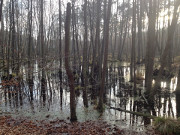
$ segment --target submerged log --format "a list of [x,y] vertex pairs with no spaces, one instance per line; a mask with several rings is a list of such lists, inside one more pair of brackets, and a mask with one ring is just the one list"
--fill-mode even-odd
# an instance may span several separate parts
[[145,113],[131,111],[125,110],[121,108],[110,107],[109,109],[112,109],[124,112],[129,113],[134,115],[146,117],[152,119],[154,119],[158,117],[148,114],[143,114]]

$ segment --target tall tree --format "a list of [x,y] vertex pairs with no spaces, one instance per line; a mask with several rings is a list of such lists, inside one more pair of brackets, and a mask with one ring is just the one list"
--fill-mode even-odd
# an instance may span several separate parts
[[76,62],[76,51],[75,44],[76,46],[75,37],[75,22],[76,24],[75,15],[76,17],[75,10],[75,4],[76,0],[72,0],[72,45],[73,59],[73,70],[75,73],[77,68],[75,67],[77,67]]
[[66,17],[65,28],[65,68],[67,73],[69,86],[70,88],[70,105],[71,117],[71,121],[77,121],[76,111],[75,98],[75,94],[74,81],[74,77],[72,72],[70,68],[69,60],[70,58],[69,59],[70,55],[69,49],[70,43],[70,30],[71,14],[71,4],[69,3],[67,3]]
[[0,45],[2,49],[2,53],[3,63],[4,66],[4,50],[3,52],[4,48],[2,42],[3,42],[3,38],[1,37],[3,37],[2,32],[3,34],[2,26],[3,28],[2,17],[2,12],[3,4],[3,0],[1,0],[0,9]]
[[141,61],[142,51],[141,53],[142,41],[142,18],[143,14],[142,7],[142,0],[138,0],[138,4],[140,4],[136,6],[139,8],[137,9],[138,21],[138,63],[142,62]]
[[32,56],[31,51],[32,46],[31,48],[32,44],[32,0],[28,0],[28,11],[29,9],[28,13],[28,17],[29,23],[28,21],[29,26],[28,26],[29,28],[28,35],[29,33],[28,37],[29,35],[28,40],[28,48],[27,46],[28,51],[27,49],[28,55],[28,78],[30,93],[31,100],[33,100],[33,88],[32,83],[33,85],[32,75],[31,77],[32,72],[31,61],[32,63],[31,58],[32,57],[31,54]]
[[104,53],[105,43],[105,39],[104,39],[106,36],[105,37],[106,33],[106,29],[107,15],[107,0],[104,0],[104,4],[103,9],[104,7],[103,12],[103,18],[104,22],[103,31],[103,39],[102,44],[103,45],[99,44],[98,49],[98,60],[97,58],[98,62],[97,60],[98,65],[97,63],[98,67],[97,65],[98,73],[98,81],[101,81],[102,76],[102,72],[103,68],[102,70],[103,59]]
[[148,100],[148,104],[153,113],[153,115],[156,115],[156,113],[154,109],[154,93],[152,87],[153,68],[154,66],[155,49],[156,41],[155,31],[156,17],[156,0],[150,0],[149,3],[149,11],[148,16],[149,20],[148,31],[148,35],[146,51],[146,62],[145,69],[146,67],[145,76],[146,94]]
[[108,50],[109,40],[109,25],[111,13],[111,10],[112,0],[110,0],[108,1],[108,5],[107,16],[105,22],[105,27],[104,42],[104,47],[105,45],[104,52],[104,59],[103,64],[102,77],[101,82],[100,93],[99,98],[98,109],[101,113],[103,110],[103,98],[105,86],[105,82],[107,67]]
[[[97,72],[97,57],[98,59],[97,55],[98,57],[97,49],[99,45],[100,47],[100,26],[101,14],[100,16],[101,12],[101,6],[102,0],[98,0],[97,3],[96,12],[95,10],[96,14],[96,18],[95,16],[96,22],[96,26],[95,30],[96,28],[95,37],[95,43],[93,44],[93,48],[92,53],[93,51],[92,62],[92,84],[94,84],[95,83],[97,78],[96,78],[98,73]],[[97,92],[95,86],[94,86],[92,90],[92,97],[94,100],[97,96]]]
[[133,0],[133,17],[132,32],[132,47],[131,62],[131,69],[132,67],[131,72],[133,72],[133,76],[134,86],[134,94],[136,95],[137,94],[136,89],[136,72],[135,74],[136,68],[136,49],[135,51],[136,45],[136,0]]
[[46,100],[46,95],[45,82],[46,84],[45,75],[45,68],[44,70],[45,62],[44,47],[44,20],[43,22],[44,16],[43,18],[44,14],[43,12],[44,4],[44,0],[39,1],[41,2],[40,5],[40,13],[41,17],[40,22],[40,28],[41,42],[41,68],[42,72],[41,85],[41,90],[44,104]]
[[[3,0],[1,0],[0,9],[0,45],[3,45],[1,44],[2,42],[2,38],[1,33],[2,35],[2,12],[3,4]],[[2,48],[2,50],[3,50],[3,49]]]
[[[118,56],[118,59],[121,60],[121,55],[122,57],[123,52],[126,52],[124,50],[126,38],[128,33],[129,36],[129,28],[128,24],[130,19],[129,20],[130,16],[129,18],[130,15],[129,14],[131,9],[130,4],[130,0],[128,0],[127,3],[128,7],[127,11],[127,15],[125,16],[125,12],[124,14],[125,11],[123,10],[121,23],[120,26],[120,32],[119,33],[120,39],[119,43],[120,41],[120,48]],[[123,24],[124,26],[124,21],[123,21],[125,17],[127,17],[126,18],[126,21],[125,28],[124,28]],[[125,5],[125,4],[124,0],[123,1],[123,5]],[[123,33],[123,28],[125,32],[124,31],[124,36]]]
[[95,36],[96,34],[95,39],[95,43],[93,49],[93,60],[91,61],[93,61],[92,65],[93,63],[92,68],[92,76],[95,77],[93,76],[97,73],[95,73],[95,70],[97,67],[96,68],[97,64],[97,49],[100,45],[100,20],[101,20],[100,16],[101,10],[101,0],[98,0],[97,3],[97,7],[96,14],[97,12],[96,17],[96,32]]
[[88,107],[87,93],[88,77],[87,79],[88,65],[87,67],[88,62],[87,55],[88,51],[87,53],[88,45],[88,37],[87,22],[87,0],[84,0],[84,26],[85,30],[84,37],[84,46],[83,50],[84,48],[83,53],[83,81],[84,85],[82,86],[84,86],[83,91],[83,98],[84,106],[87,107]]
[[149,8],[148,19],[149,17],[148,34],[147,44],[146,53],[146,62],[145,69],[146,67],[145,75],[146,79],[145,77],[145,83],[147,91],[148,96],[149,95],[151,91],[152,87],[152,79],[154,63],[155,49],[155,45],[156,41],[155,32],[156,16],[156,0],[150,0],[149,3]]
[[16,47],[15,44],[16,46],[15,42],[16,44],[15,39],[16,35],[15,24],[15,5],[14,0],[11,0],[11,16],[12,30],[12,39],[10,40],[12,40],[11,44],[12,46],[11,50],[12,54],[12,64],[11,62],[12,66],[12,70],[14,73],[15,69],[15,59],[14,59],[16,55],[15,56],[16,51]]
[[62,33],[61,35],[62,31],[62,27],[61,29],[62,22],[62,18],[61,20],[62,16],[61,5],[61,0],[59,0],[59,60],[60,64],[59,67],[59,71],[60,85],[61,102],[62,104],[62,96],[63,92],[62,85]]
[[2,12],[3,4],[3,0],[1,0],[0,9],[0,23],[2,19]]

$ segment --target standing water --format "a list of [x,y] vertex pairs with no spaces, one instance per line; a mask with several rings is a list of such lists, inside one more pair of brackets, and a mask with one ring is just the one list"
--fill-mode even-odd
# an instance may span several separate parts
[[[67,77],[64,69],[63,74],[63,81],[62,83],[63,93],[60,92],[60,88],[59,71],[56,63],[48,63],[46,70],[46,100],[44,104],[42,100],[41,89],[40,73],[41,71],[36,61],[33,70],[33,83],[31,84],[33,87],[33,100],[31,99],[30,92],[30,86],[27,81],[28,79],[27,75],[28,69],[26,65],[21,67],[21,73],[23,74],[20,82],[18,83],[15,75],[13,79],[14,83],[5,85],[1,77],[0,82],[0,111],[4,113],[9,113],[15,117],[23,117],[33,119],[43,120],[46,119],[50,120],[59,119],[69,119],[70,113],[70,94],[68,86]],[[142,117],[130,114],[122,111],[118,111],[113,109],[109,109],[110,107],[114,107],[136,112],[147,113],[148,111],[144,105],[146,101],[144,94],[145,88],[144,86],[145,82],[145,69],[144,65],[138,66],[136,71],[137,77],[137,89],[141,96],[135,97],[132,95],[133,85],[130,81],[130,70],[129,63],[122,63],[120,64],[116,63],[113,68],[109,63],[108,78],[106,86],[106,102],[105,111],[103,115],[99,114],[96,110],[97,101],[92,101],[89,95],[89,104],[90,104],[88,109],[84,107],[83,102],[82,94],[82,90],[81,86],[77,85],[75,91],[76,89],[76,106],[78,121],[82,122],[89,120],[102,120],[114,125],[115,124],[121,128],[130,129],[137,131],[141,131],[145,130],[146,124],[150,124]],[[172,77],[174,78],[164,79],[161,83],[162,92],[156,95],[155,108],[157,116],[173,117],[175,118],[180,111],[176,109],[178,104],[176,98],[176,96],[172,93],[175,91],[177,82],[177,77]],[[92,85],[88,85],[88,92],[90,96]],[[154,85],[154,79],[153,82]]]

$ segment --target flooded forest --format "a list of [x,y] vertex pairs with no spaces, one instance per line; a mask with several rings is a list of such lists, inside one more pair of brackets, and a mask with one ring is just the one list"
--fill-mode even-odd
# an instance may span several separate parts
[[147,135],[180,135],[180,16],[180,0],[0,0],[0,135],[6,135],[25,134],[42,135],[54,134],[61,135]]

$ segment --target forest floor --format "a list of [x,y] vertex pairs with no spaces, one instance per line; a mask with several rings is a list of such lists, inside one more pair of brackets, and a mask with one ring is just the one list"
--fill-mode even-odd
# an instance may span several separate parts
[[25,118],[13,118],[10,116],[0,116],[0,135],[128,135],[153,135],[155,134],[154,131],[151,131],[140,133],[133,131],[131,131],[131,132],[120,129],[119,128],[115,126],[109,125],[105,122],[101,121],[92,121],[82,122],[84,123],[77,122],[71,123],[64,120],[46,121],[48,120],[40,121],[37,120],[33,121],[29,120]]

